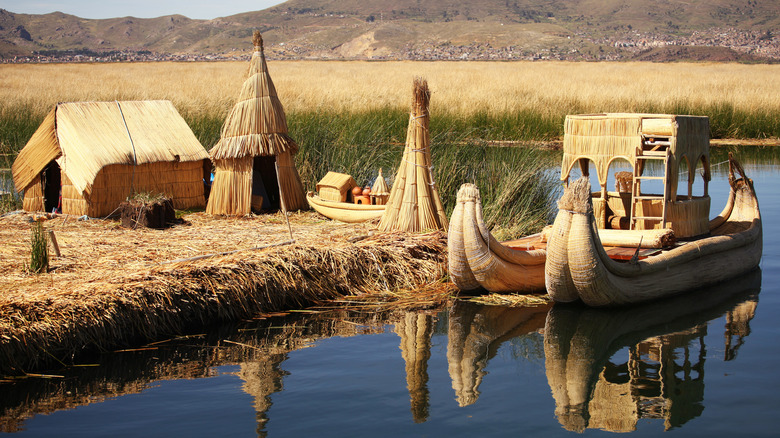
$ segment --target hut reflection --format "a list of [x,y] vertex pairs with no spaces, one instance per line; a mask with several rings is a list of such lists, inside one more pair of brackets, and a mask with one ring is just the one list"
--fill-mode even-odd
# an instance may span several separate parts
[[415,423],[421,423],[427,421],[429,413],[428,366],[428,360],[431,355],[431,341],[435,319],[430,315],[409,312],[402,316],[395,326],[395,332],[401,339],[400,347],[405,364],[407,386],[410,396],[411,410]]
[[241,363],[237,374],[243,381],[242,390],[253,397],[257,423],[257,435],[264,438],[267,434],[264,429],[268,420],[267,411],[272,406],[271,395],[283,389],[283,377],[290,374],[280,368],[281,363],[287,358],[287,354],[263,354],[248,362]]
[[485,306],[464,302],[456,302],[450,309],[449,318],[447,358],[450,377],[457,401],[462,408],[476,402],[480,394],[479,387],[486,373],[485,369],[488,361],[495,356],[501,344],[512,338],[542,329],[549,306],[517,308]]
[[680,426],[701,414],[704,408],[704,367],[706,355],[705,337],[710,320],[726,315],[726,360],[731,360],[749,332],[749,322],[755,313],[761,278],[760,269],[749,274],[709,289],[671,299],[625,309],[590,309],[568,306],[556,306],[550,310],[545,326],[545,364],[547,377],[556,403],[556,416],[565,429],[580,432],[588,428],[595,428],[618,432],[635,431],[638,419],[662,419],[666,430]]

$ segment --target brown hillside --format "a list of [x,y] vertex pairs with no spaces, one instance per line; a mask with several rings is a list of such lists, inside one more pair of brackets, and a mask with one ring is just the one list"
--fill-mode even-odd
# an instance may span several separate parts
[[0,59],[75,50],[99,53],[111,51],[147,51],[159,54],[227,54],[237,50],[244,53],[253,28],[263,31],[269,56],[295,58],[494,59],[541,58],[574,59],[630,59],[648,48],[666,44],[728,47],[741,53],[752,53],[757,57],[780,57],[779,43],[775,35],[780,27],[780,3],[752,0],[537,0],[398,0],[391,2],[372,0],[291,0],[268,9],[209,20],[196,20],[177,15],[146,19],[127,17],[98,20],[85,19],[61,13],[38,15],[21,14],[0,10]]

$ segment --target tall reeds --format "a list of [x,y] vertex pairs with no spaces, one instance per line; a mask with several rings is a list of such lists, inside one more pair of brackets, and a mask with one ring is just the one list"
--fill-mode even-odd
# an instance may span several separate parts
[[31,259],[29,268],[32,273],[43,273],[48,271],[49,262],[48,245],[48,240],[42,221],[35,221],[31,226]]

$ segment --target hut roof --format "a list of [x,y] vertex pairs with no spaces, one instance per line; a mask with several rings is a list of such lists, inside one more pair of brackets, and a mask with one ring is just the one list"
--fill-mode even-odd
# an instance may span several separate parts
[[356,182],[350,175],[329,171],[317,184],[317,191],[322,187],[329,187],[341,190],[349,190],[357,186]]
[[296,142],[289,137],[285,113],[268,70],[263,50],[262,37],[255,30],[254,41],[255,50],[251,59],[247,78],[243,85],[237,102],[227,117],[222,129],[220,141],[211,149],[210,154],[213,159],[242,158],[248,156],[261,156],[278,155],[286,151],[296,153],[298,149]]
[[90,187],[99,171],[106,166],[116,164],[142,164],[163,161],[177,161],[184,162],[208,159],[208,155],[187,124],[170,101],[117,101],[111,102],[58,103],[50,112],[17,157],[12,167],[14,183],[19,190],[26,188],[54,158],[80,192]]

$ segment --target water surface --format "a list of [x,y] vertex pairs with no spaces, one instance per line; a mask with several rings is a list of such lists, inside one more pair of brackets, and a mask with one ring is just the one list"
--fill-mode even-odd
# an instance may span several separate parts
[[[764,253],[760,270],[705,290],[626,309],[598,310],[569,305],[516,309],[461,303],[441,312],[411,312],[382,315],[360,315],[346,312],[266,318],[211,329],[199,336],[171,340],[132,351],[107,353],[95,358],[73,358],[81,366],[44,371],[56,377],[0,382],[0,429],[21,436],[427,436],[498,436],[632,433],[641,437],[664,432],[684,436],[776,436],[777,408],[780,403],[780,348],[778,278],[780,227],[780,169],[775,149],[738,149],[748,175],[754,179],[764,221]],[[720,211],[727,193],[724,165],[713,169],[711,217]],[[713,150],[713,164],[723,160],[725,150]]]

